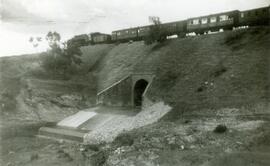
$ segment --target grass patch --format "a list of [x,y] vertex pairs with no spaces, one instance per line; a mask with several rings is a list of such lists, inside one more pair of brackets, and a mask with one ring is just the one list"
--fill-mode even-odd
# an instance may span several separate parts
[[164,47],[170,43],[170,41],[163,41],[165,42],[157,43],[152,47],[152,51],[156,51],[162,48],[163,47]]
[[129,146],[133,145],[134,141],[134,136],[132,134],[128,133],[122,133],[116,137],[113,144],[117,145],[118,147],[123,146]]
[[90,161],[91,166],[103,166],[107,160],[108,155],[107,154],[105,151],[100,151],[96,153],[95,153],[91,156]]
[[227,68],[223,67],[222,67],[218,69],[212,74],[213,76],[214,77],[218,77],[222,75],[223,73],[227,72]]
[[230,45],[231,45],[239,41],[243,38],[247,31],[248,30],[240,30],[242,31],[238,31],[232,32],[226,35],[225,40],[225,44]]

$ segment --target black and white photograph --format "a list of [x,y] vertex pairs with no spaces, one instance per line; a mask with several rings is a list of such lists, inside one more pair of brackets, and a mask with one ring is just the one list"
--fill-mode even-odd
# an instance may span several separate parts
[[270,0],[0,0],[0,166],[270,166]]

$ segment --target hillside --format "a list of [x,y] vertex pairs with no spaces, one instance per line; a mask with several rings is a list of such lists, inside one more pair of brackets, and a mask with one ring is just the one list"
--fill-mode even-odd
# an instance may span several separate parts
[[168,47],[159,48],[157,55],[150,55],[150,61],[152,61],[152,57],[159,57],[155,65],[157,69],[156,75],[157,75],[149,95],[154,99],[163,100],[175,106],[175,111],[188,111],[206,108],[211,109],[216,109],[224,107],[240,107],[249,105],[253,105],[260,102],[269,102],[269,73],[270,61],[269,57],[270,53],[269,45],[270,41],[270,30],[266,28],[264,29],[251,29],[246,31],[232,32],[217,34],[173,41],[169,43]]
[[[106,55],[99,59],[99,63],[96,64],[96,68],[92,70],[97,74],[97,78],[98,90],[99,91],[105,88],[118,81],[129,74],[132,73],[134,68],[139,61],[144,59],[147,55],[148,56],[151,51],[151,47],[146,46],[141,42],[136,42],[132,43],[125,43],[113,45],[112,50],[108,51]],[[91,51],[89,54],[87,51],[87,55],[91,55]],[[93,47],[97,47],[99,46],[95,46]]]
[[[177,117],[182,115],[191,113],[202,114],[214,114],[218,108],[243,108],[239,111],[253,110],[253,112],[264,113],[268,107],[270,91],[269,88],[270,75],[269,70],[270,63],[269,56],[270,31],[268,27],[260,27],[243,30],[230,31],[222,33],[169,40],[161,44],[146,45],[142,42],[92,45],[83,47],[81,49],[83,53],[82,57],[83,63],[75,73],[71,73],[68,80],[47,73],[41,66],[42,55],[28,55],[0,58],[0,63],[1,71],[0,75],[1,101],[5,106],[1,112],[5,109],[12,110],[20,108],[26,108],[23,110],[36,110],[36,106],[32,104],[38,101],[45,101],[41,110],[60,110],[64,107],[72,108],[83,108],[94,105],[96,93],[111,85],[132,72],[136,72],[151,71],[156,75],[152,85],[148,91],[147,96],[154,101],[163,101],[174,107],[173,117]],[[27,113],[27,116],[34,117],[33,113]],[[71,99],[73,104],[68,104]],[[20,107],[22,103],[24,106]]]
[[[164,101],[175,108],[163,121],[129,132],[125,132],[117,137],[113,143],[106,145],[97,153],[91,147],[87,149],[88,159],[93,163],[105,162],[106,165],[154,165],[170,166],[187,165],[210,166],[232,165],[237,166],[251,165],[262,166],[269,165],[269,107],[270,61],[269,57],[270,31],[269,27],[251,29],[200,36],[181,39],[170,40],[162,44],[146,46],[141,42],[128,43],[116,45],[101,61],[97,70],[99,74],[98,81],[103,83],[98,88],[107,87],[130,72],[153,71],[156,76],[154,81],[147,94],[153,101]],[[227,131],[218,134],[214,132],[216,127],[221,124],[227,126]]]
[[156,76],[154,81],[147,95],[153,100],[157,101],[162,100],[174,106],[176,112],[185,112],[194,110],[213,109],[227,107],[239,107],[263,103],[269,100],[269,56],[270,31],[268,27],[261,27],[244,30],[192,37],[183,39],[169,40],[161,44],[146,46],[142,42],[126,43],[115,45],[100,61],[97,67],[94,71],[98,72],[98,91],[102,90],[132,72],[149,71],[153,71]]
[[[232,31],[221,33],[169,40],[161,44],[146,45],[142,42],[92,45],[81,48],[83,64],[74,73],[70,73],[67,78],[45,71],[41,66],[42,55],[38,54],[0,58],[0,113],[1,147],[0,164],[9,165],[69,165],[84,165],[104,163],[108,165],[159,165],[166,166],[191,165],[206,166],[227,165],[244,166],[252,163],[257,166],[269,166],[269,147],[270,126],[269,122],[270,72],[270,31],[269,27],[258,27],[244,30]],[[150,71],[156,75],[147,95],[154,102],[163,101],[174,108],[169,115],[156,123],[131,131],[122,133],[111,144],[91,145],[81,145],[62,141],[43,140],[35,137],[40,126],[50,125],[82,109],[95,106],[97,92],[109,86],[130,73]],[[222,133],[213,132],[219,124],[225,125],[228,129]]]
[[38,54],[31,55],[26,55],[0,58],[0,87],[1,91],[0,96],[0,101],[1,105],[0,110],[2,117],[21,120],[48,121],[56,122],[64,117],[77,111],[78,109],[87,108],[95,104],[96,84],[91,75],[86,74],[83,72],[73,76],[70,80],[65,80],[57,75],[54,75],[45,71],[41,66],[41,62],[42,56]]

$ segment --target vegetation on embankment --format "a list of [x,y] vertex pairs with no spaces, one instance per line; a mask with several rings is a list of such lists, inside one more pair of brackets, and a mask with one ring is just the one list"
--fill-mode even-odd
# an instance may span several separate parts
[[157,101],[162,100],[174,107],[174,113],[180,114],[194,110],[211,109],[226,107],[239,107],[247,105],[251,105],[269,100],[269,54],[270,32],[269,27],[259,27],[242,30],[225,32],[216,34],[199,36],[170,40],[158,44],[146,45],[142,42],[125,43],[117,44],[104,44],[85,46],[81,47],[82,55],[82,64],[73,73],[69,73],[68,79],[55,75],[50,74],[40,67],[41,56],[31,55],[26,56],[1,58],[1,68],[2,82],[6,80],[3,76],[11,77],[18,80],[18,78],[27,77],[31,79],[52,80],[61,80],[66,79],[66,82],[75,82],[81,84],[88,85],[91,91],[86,91],[82,89],[77,93],[86,92],[93,93],[91,98],[94,100],[96,92],[101,90],[109,86],[129,74],[136,72],[153,72],[156,76],[154,81],[147,94],[152,100]]
[[87,108],[95,105],[96,85],[95,77],[89,73],[83,67],[77,68],[74,73],[69,73],[68,77],[58,74],[52,73],[41,67],[41,60],[43,59],[43,55],[35,54],[29,55],[6,57],[0,58],[0,113],[2,117],[20,120],[57,121],[73,113],[79,109]]
[[102,90],[127,75],[133,72],[146,72],[153,71],[156,77],[147,95],[154,101],[162,100],[174,107],[174,111],[177,115],[194,110],[211,109],[216,109],[226,107],[232,108],[253,105],[260,102],[269,101],[269,57],[270,51],[269,47],[270,39],[270,32],[269,27],[255,27],[255,28],[233,31],[228,31],[221,33],[170,40],[158,44],[144,45],[143,42],[126,43],[115,45],[100,61],[94,71],[97,71],[98,90]]
[[204,36],[199,36],[191,38],[175,40],[170,42],[165,46],[155,51],[156,55],[149,55],[150,62],[153,58],[157,59],[156,68],[156,78],[148,94],[152,99],[163,100],[174,106],[176,112],[185,112],[194,110],[215,109],[226,107],[232,108],[253,105],[260,102],[269,102],[269,81],[270,58],[269,60],[270,51],[269,47],[270,41],[270,30],[268,26],[265,28],[254,28],[246,30],[236,31]]

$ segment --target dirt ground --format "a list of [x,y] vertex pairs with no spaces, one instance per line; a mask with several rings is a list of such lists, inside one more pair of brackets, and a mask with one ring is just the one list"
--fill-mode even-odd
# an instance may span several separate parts
[[[93,103],[83,102],[85,101],[89,101],[82,91],[86,93],[90,92],[93,90],[84,84],[70,81],[60,80],[39,79],[31,75],[27,76],[24,72],[28,72],[28,69],[20,68],[23,64],[15,61],[20,58],[15,57],[15,59],[1,59],[0,64],[1,68],[6,69],[0,71],[0,148],[0,166],[21,166],[28,165],[32,166],[59,165],[68,165],[72,166],[81,164],[80,146],[76,143],[68,143],[61,140],[59,141],[37,138],[38,130],[41,126],[54,124],[65,117],[75,113],[80,109],[88,107]],[[23,66],[27,68],[27,64]],[[31,63],[29,66],[33,66]],[[92,92],[91,94],[96,94]]]
[[48,165],[63,166],[67,166],[82,165],[81,163],[77,163],[84,160],[79,159],[84,157],[80,155],[80,147],[78,143],[68,142],[61,140],[56,140],[40,138],[36,137],[39,127],[49,124],[30,121],[15,121],[1,120],[1,165],[6,166],[44,166]]
[[[200,117],[193,117],[183,118],[175,122],[162,121],[145,127],[121,134],[113,143],[93,146],[88,147],[78,143],[61,140],[56,140],[40,138],[36,137],[39,126],[52,125],[51,123],[33,121],[13,120],[7,116],[1,120],[1,165],[6,166],[13,166],[17,165],[24,166],[43,166],[51,165],[59,166],[90,165],[103,165],[116,166],[120,165],[127,166],[133,165],[137,166],[147,165],[174,166],[178,165],[189,166],[250,166],[266,166],[270,165],[270,121],[263,119],[254,117],[251,119],[230,117],[222,118]],[[218,124],[225,124],[228,130],[223,133],[215,133],[213,131]]]
[[[266,166],[270,164],[270,131],[269,133],[270,125],[269,121],[257,120],[247,120],[249,119],[242,120],[231,118],[220,119],[214,118],[201,118],[183,119],[174,123],[168,122],[161,122],[141,129],[126,133],[120,137],[112,144],[107,161],[107,165],[145,165],[176,166],[180,165],[187,166],[221,166],[225,165],[236,166],[244,166],[248,165],[257,166]],[[218,124],[225,124],[227,127],[227,131],[223,133],[215,133],[213,131]]]

